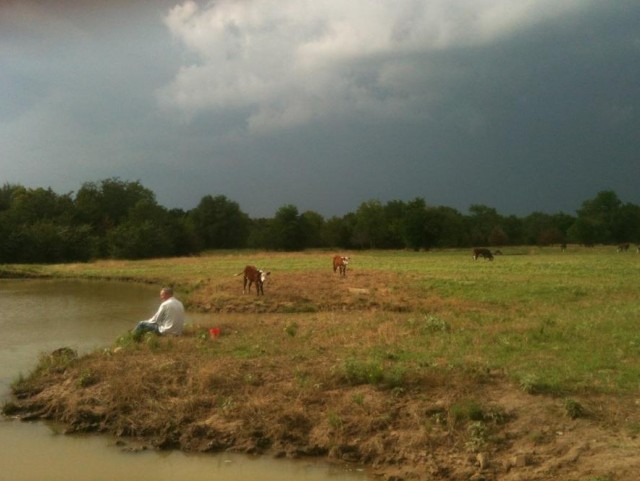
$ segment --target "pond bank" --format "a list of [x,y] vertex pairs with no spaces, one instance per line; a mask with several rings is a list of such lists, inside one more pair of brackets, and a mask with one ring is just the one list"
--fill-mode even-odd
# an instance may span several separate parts
[[[311,456],[363,467],[387,480],[499,479],[504,480],[543,479],[542,473],[553,473],[556,479],[577,479],[575,461],[564,459],[575,446],[582,446],[582,457],[598,454],[585,444],[589,439],[605,439],[611,436],[592,421],[568,418],[560,401],[545,397],[528,395],[510,385],[500,373],[455,369],[425,368],[395,380],[389,371],[377,377],[374,366],[336,358],[320,333],[313,334],[311,325],[300,322],[295,335],[287,334],[287,326],[276,318],[249,322],[235,321],[221,326],[222,335],[212,340],[205,329],[194,326],[181,338],[160,338],[149,335],[139,344],[124,336],[113,346],[78,358],[72,350],[62,349],[43,357],[33,374],[14,385],[15,399],[4,406],[5,414],[26,419],[50,419],[66,423],[69,432],[95,432],[116,435],[134,447],[207,452],[227,451],[295,458]],[[638,468],[637,459],[626,464],[619,460],[618,474]],[[260,338],[244,334],[258,330],[263,334]],[[304,342],[306,355],[293,346]],[[340,318],[341,329],[350,329]],[[339,326],[325,325],[325,332]]]

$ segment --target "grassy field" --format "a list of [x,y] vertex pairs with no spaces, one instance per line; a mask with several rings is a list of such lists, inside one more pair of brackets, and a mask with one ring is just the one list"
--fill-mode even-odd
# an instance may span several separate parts
[[[29,407],[46,405],[60,420],[77,423],[79,430],[93,429],[134,436],[156,437],[155,446],[200,450],[235,449],[261,453],[268,449],[327,456],[376,466],[392,477],[403,462],[413,464],[405,479],[449,479],[453,472],[466,476],[475,469],[464,465],[470,452],[508,460],[493,464],[493,477],[487,474],[485,462],[478,462],[485,479],[507,479],[500,470],[518,450],[534,449],[539,460],[522,468],[543,477],[515,475],[513,479],[542,479],[554,473],[582,473],[555,479],[626,479],[617,466],[621,439],[613,440],[606,457],[593,458],[603,475],[588,477],[596,468],[552,464],[563,448],[554,432],[561,432],[570,450],[567,422],[572,422],[576,444],[596,433],[599,438],[622,432],[634,439],[640,434],[640,420],[634,401],[640,392],[640,289],[638,285],[640,254],[616,252],[614,247],[583,248],[571,245],[564,253],[557,248],[507,247],[492,261],[472,259],[470,249],[422,252],[374,251],[340,253],[352,257],[346,279],[331,272],[331,252],[284,253],[233,251],[186,258],[42,266],[0,266],[0,274],[127,280],[173,286],[190,310],[208,313],[210,322],[191,326],[180,340],[151,338],[141,344],[124,335],[113,344],[118,356],[95,352],[69,371],[46,363],[32,376],[15,384],[17,394],[36,398]],[[242,293],[242,276],[235,276],[248,263],[272,272],[263,296]],[[425,443],[456,469],[427,476],[419,471],[434,462],[424,450]],[[160,399],[176,404],[180,398],[182,416],[162,411]],[[217,342],[208,338],[209,326],[223,330]],[[138,386],[137,375],[156,380],[151,386]],[[201,438],[227,440],[206,449]],[[88,409],[97,420],[90,429],[86,423]],[[638,456],[625,466],[640,467]],[[69,391],[70,376],[75,378],[75,390]],[[166,434],[167,426],[174,426],[177,434]],[[166,366],[179,367],[177,374],[168,372]],[[53,387],[67,385],[64,393]]]
[[[582,248],[570,247],[565,253],[556,248],[503,248],[493,262],[472,259],[469,250],[448,250],[428,252],[369,251],[348,253],[352,259],[347,279],[339,279],[331,272],[330,253],[316,251],[303,253],[233,252],[214,253],[199,257],[142,261],[101,261],[93,263],[44,266],[4,266],[0,270],[38,275],[125,279],[161,284],[172,283],[178,287],[190,309],[223,313],[243,312],[284,313],[291,319],[312,317],[322,323],[322,315],[345,311],[365,313],[372,323],[391,322],[397,330],[408,333],[393,345],[383,338],[358,355],[372,358],[390,356],[420,365],[436,363],[503,369],[526,389],[555,391],[596,390],[605,392],[634,391],[640,387],[640,286],[640,256],[633,253],[617,253],[613,247]],[[264,297],[241,296],[242,277],[234,277],[248,262],[273,272]]]

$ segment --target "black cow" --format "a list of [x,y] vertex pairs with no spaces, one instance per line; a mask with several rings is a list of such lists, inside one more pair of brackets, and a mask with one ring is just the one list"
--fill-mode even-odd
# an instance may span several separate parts
[[473,251],[473,256],[474,260],[476,260],[480,257],[482,257],[489,260],[493,260],[493,255],[489,249],[483,248],[474,248]]
[[617,246],[617,252],[621,252],[628,251],[630,246],[630,244],[628,243],[622,243]]

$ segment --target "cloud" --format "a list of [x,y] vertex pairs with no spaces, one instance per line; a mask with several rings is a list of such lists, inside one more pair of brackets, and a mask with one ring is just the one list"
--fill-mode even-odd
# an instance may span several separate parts
[[248,129],[255,132],[271,131],[336,116],[357,115],[368,118],[423,115],[432,97],[427,87],[433,73],[429,55],[448,49],[480,47],[497,41],[520,30],[587,6],[589,1],[511,0],[466,1],[434,0],[399,0],[392,2],[348,1],[251,0],[242,2],[222,1],[201,6],[190,0],[171,9],[163,20],[172,34],[197,60],[181,68],[171,83],[158,90],[159,103],[166,109],[178,111],[187,121],[202,113],[242,109],[246,111],[244,120]]

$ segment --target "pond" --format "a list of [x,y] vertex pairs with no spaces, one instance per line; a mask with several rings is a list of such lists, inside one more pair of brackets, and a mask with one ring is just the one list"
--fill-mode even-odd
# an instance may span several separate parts
[[[216,454],[191,454],[175,451],[158,451],[126,452],[110,437],[95,435],[61,435],[63,427],[41,422],[23,422],[0,416],[0,463],[3,479],[15,481],[80,481],[90,480],[121,481],[127,480],[146,481],[178,480],[273,481],[367,481],[366,472],[315,461],[295,461],[226,453]],[[82,354],[103,346],[110,346],[116,338],[132,328],[137,321],[151,317],[157,308],[159,287],[129,283],[58,280],[0,280],[0,401],[4,403],[10,396],[10,384],[21,375],[27,375],[35,365],[40,354],[62,347],[70,347]],[[207,322],[207,316],[187,312],[187,322],[202,323]]]

